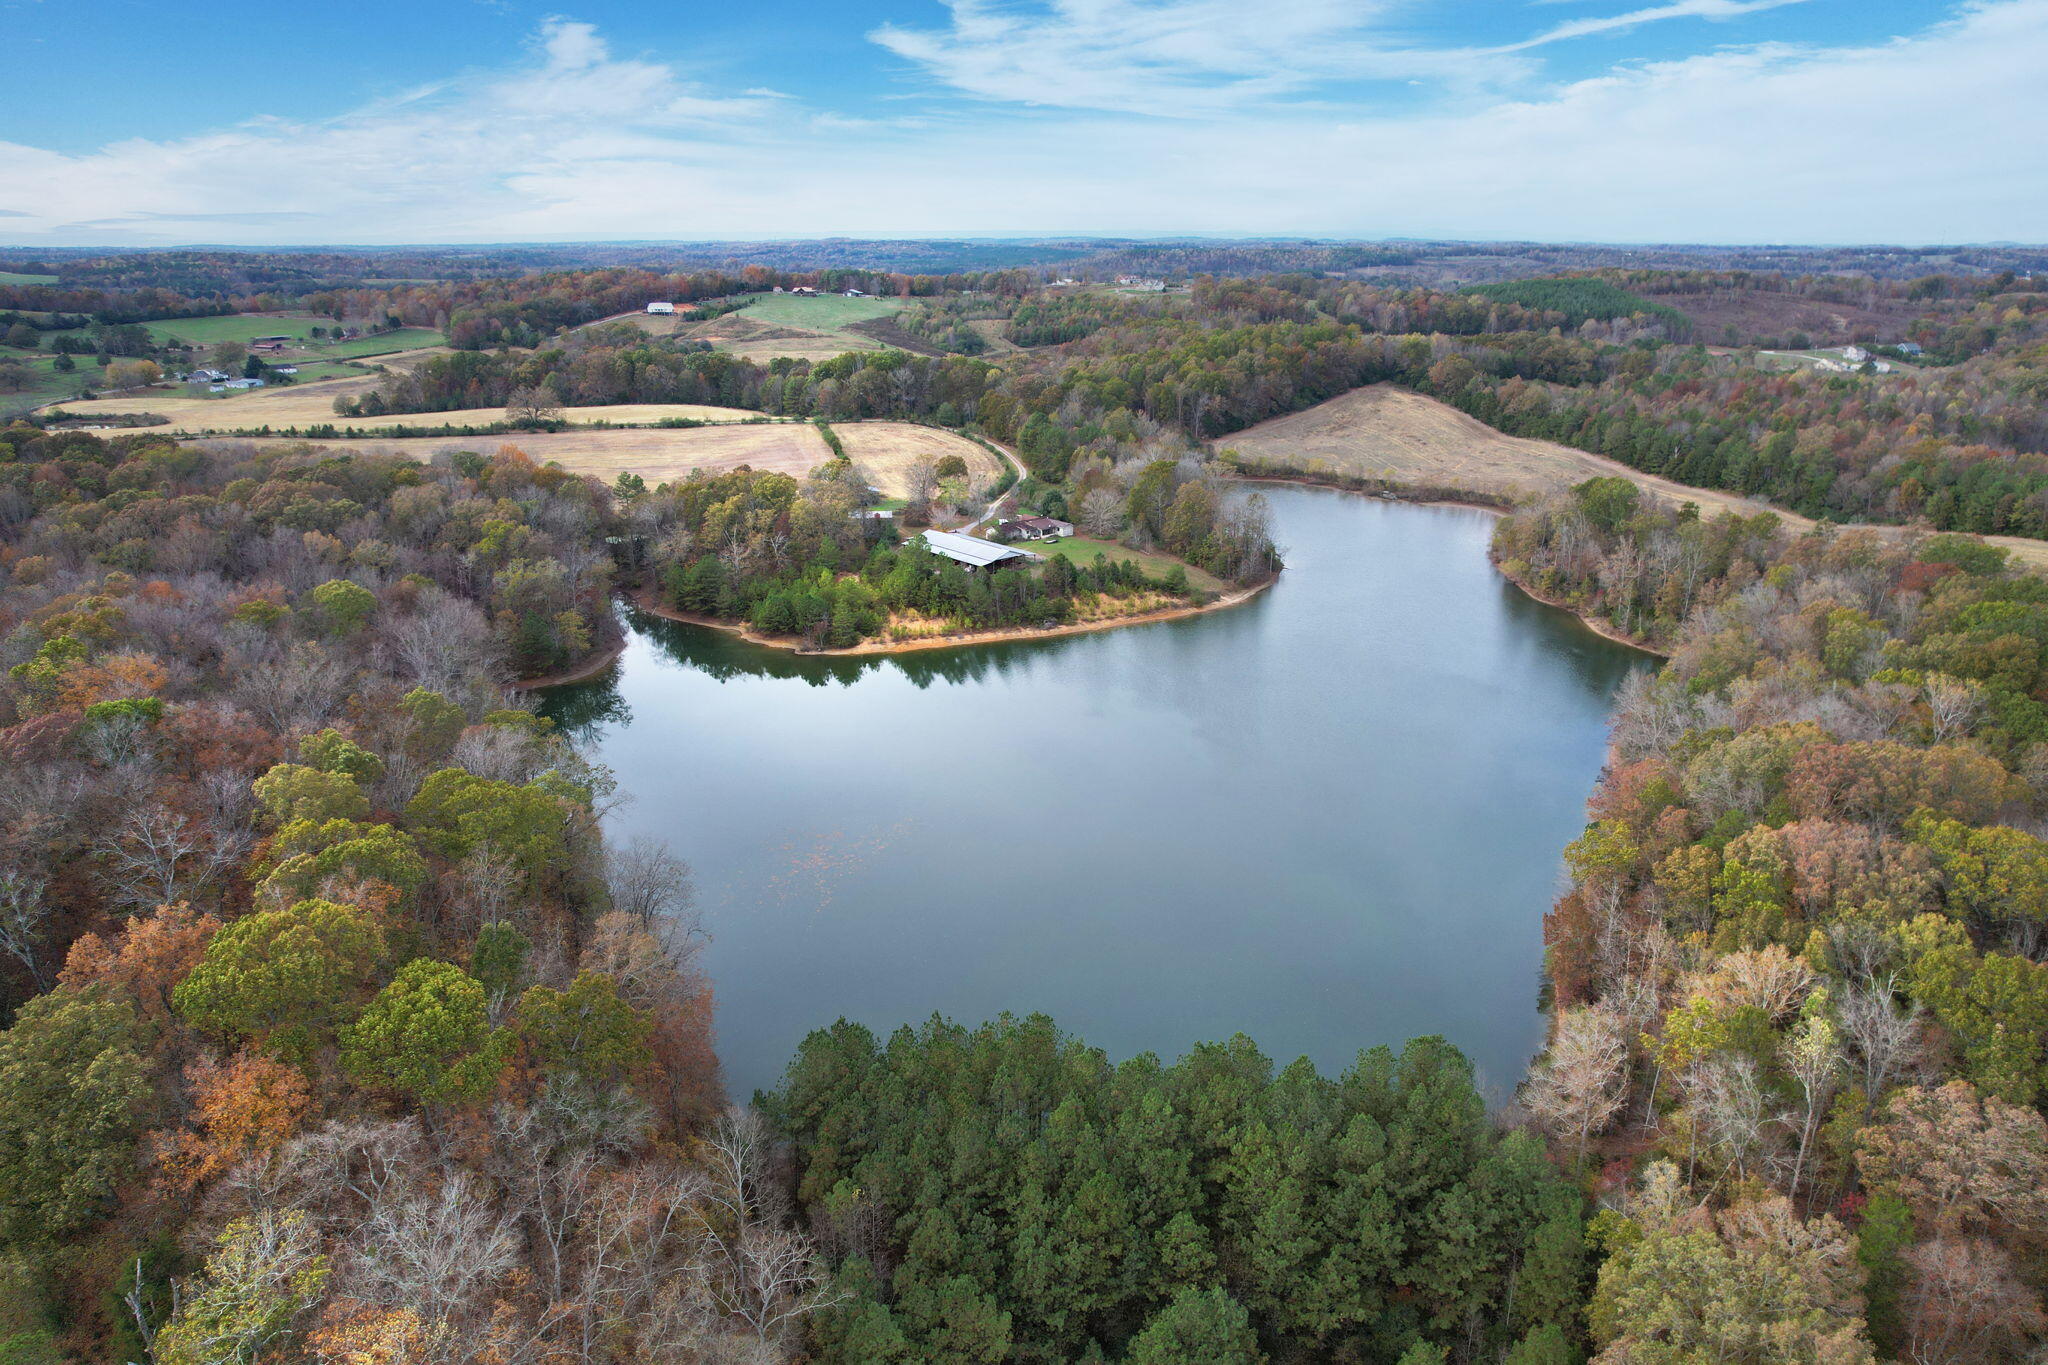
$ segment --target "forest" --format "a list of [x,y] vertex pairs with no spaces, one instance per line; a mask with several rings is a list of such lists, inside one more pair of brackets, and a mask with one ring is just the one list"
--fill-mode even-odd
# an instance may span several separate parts
[[[204,443],[25,422],[0,430],[0,1321],[0,1361],[381,1362],[1359,1362],[1363,1365],[1837,1365],[2025,1360],[2048,1335],[2048,582],[1965,532],[2048,536],[2048,293],[1995,253],[1971,273],[1792,278],[1720,258],[1476,293],[1368,274],[1397,263],[1299,242],[1172,293],[1059,292],[1022,264],[915,276],[849,253],[829,278],[911,297],[901,325],[934,349],[762,361],[592,321],[659,294],[714,310],[785,267],[610,264],[385,281],[336,269],[292,302],[330,315],[446,325],[457,346],[346,400],[349,412],[421,414],[514,404],[709,403],[810,420],[915,419],[1014,446],[1029,468],[1018,499],[1132,555],[972,578],[900,545],[842,460],[800,478],[752,470],[607,484],[534,461],[504,441],[419,462],[321,443]],[[1162,551],[1229,583],[1257,582],[1279,562],[1259,500],[1228,497],[1230,433],[1381,380],[1432,394],[1491,424],[1821,517],[1817,530],[1660,505],[1612,478],[1512,511],[1493,544],[1508,577],[1668,656],[1623,692],[1611,754],[1545,929],[1550,1045],[1511,1106],[1490,1113],[1462,1056],[1436,1038],[1365,1050],[1338,1076],[1268,1059],[1244,1037],[1117,1063],[1044,1017],[928,1022],[885,1036],[826,1019],[751,1107],[723,1094],[689,870],[672,849],[604,837],[615,789],[513,684],[569,670],[618,644],[617,593],[827,648],[914,630],[1033,624],[1198,594],[1138,559]],[[1891,373],[1766,372],[1697,342],[1666,313],[1691,295],[1882,306],[1926,356]],[[277,297],[214,290],[199,259],[180,293],[147,262],[0,294],[33,331],[62,312],[107,346],[149,347],[135,321]],[[1117,267],[1186,272],[1222,246],[1101,247]],[[913,524],[959,475],[932,465],[914,477]]]
[[[2048,646],[2048,579],[2009,567],[2004,551],[1961,536],[1896,537],[1827,528],[1794,537],[1772,516],[1703,518],[1643,501],[1624,480],[1600,479],[1502,522],[1493,551],[1508,576],[1667,651],[1670,662],[1625,691],[1614,728],[1614,756],[1588,806],[1592,821],[1566,854],[1574,882],[1546,920],[1547,968],[1555,1011],[1550,1052],[1524,1090],[1530,1113],[1626,1219],[1596,1280],[1588,1326],[1605,1359],[1887,1359],[1971,1362],[2022,1359],[2048,1328],[2042,1309],[2048,1167],[2048,844],[2040,836],[2048,785],[2048,727],[2040,675]],[[1676,1292],[1673,1281],[1735,1253],[1768,1219],[1795,1239],[1770,1271],[1800,1285],[1799,1313],[1753,1311],[1717,1323],[1711,1272]],[[1758,1355],[1773,1329],[1805,1344],[1790,1355]],[[1694,1353],[1658,1356],[1652,1340]]]

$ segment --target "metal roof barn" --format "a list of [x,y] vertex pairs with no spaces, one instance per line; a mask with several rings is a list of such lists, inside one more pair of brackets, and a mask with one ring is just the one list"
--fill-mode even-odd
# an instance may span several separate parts
[[981,568],[1011,560],[1038,560],[1039,555],[957,533],[927,529],[922,534],[927,547],[932,552],[943,555],[971,568]]

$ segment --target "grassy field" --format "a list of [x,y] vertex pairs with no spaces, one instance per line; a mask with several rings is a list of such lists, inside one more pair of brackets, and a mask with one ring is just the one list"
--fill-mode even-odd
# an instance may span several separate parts
[[321,382],[337,379],[356,378],[372,373],[362,366],[340,361],[310,361],[306,362],[293,362],[297,371],[296,382],[303,384]]
[[[1562,490],[1596,476],[1628,478],[1646,492],[1671,504],[1696,503],[1708,517],[1729,510],[1745,516],[1770,511],[1795,530],[1811,529],[1812,520],[1764,502],[1676,483],[1564,445],[1505,435],[1436,400],[1384,384],[1364,387],[1312,408],[1260,424],[1216,443],[1250,461],[1259,459],[1316,472],[1338,473],[1467,491],[1526,497]],[[2009,550],[2020,562],[2048,568],[2048,542],[2005,536],[1983,538]],[[1871,527],[1883,535],[1911,534],[1903,527]]]
[[1709,514],[1725,509],[1747,514],[1771,509],[1764,504],[1724,493],[1695,489],[1633,470],[1609,460],[1559,444],[1505,435],[1434,399],[1388,385],[1366,386],[1304,411],[1277,418],[1219,440],[1219,448],[1237,451],[1248,463],[1261,460],[1302,469],[1515,497],[1537,496],[1565,489],[1592,477],[1618,474],[1673,502],[1695,501]]
[[[661,429],[577,429],[556,433],[530,433],[475,437],[359,438],[348,441],[343,449],[399,452],[424,460],[443,450],[480,450],[488,453],[513,444],[538,461],[554,461],[571,470],[612,481],[622,472],[638,473],[651,485],[680,478],[697,468],[718,472],[743,465],[802,477],[831,458],[831,451],[811,422],[778,422]],[[966,438],[903,423],[860,423],[834,428],[848,444],[850,455],[886,499],[900,499],[908,492],[908,469],[935,437],[946,444],[946,452],[992,459]],[[853,454],[852,434],[861,433],[861,454]],[[620,414],[625,410],[594,408],[577,412]],[[357,419],[364,426],[381,419]],[[282,438],[260,438],[266,445]],[[733,410],[697,409],[728,414]]]
[[949,431],[907,423],[887,422],[836,423],[832,429],[839,436],[849,458],[871,486],[893,490],[907,487],[908,471],[920,456],[928,455],[940,460],[958,454],[968,466],[970,490],[985,488],[1000,476],[1003,467],[997,457],[976,443]]
[[[376,428],[397,425],[430,426],[482,426],[504,421],[503,408],[356,418],[337,417],[332,409],[335,397],[359,393],[377,383],[376,375],[364,374],[358,378],[252,390],[225,396],[192,396],[182,389],[156,390],[67,405],[65,411],[84,418],[114,412],[149,412],[171,419],[162,430],[173,434],[228,431],[330,424],[340,428]],[[673,417],[722,422],[742,421],[759,415],[745,410],[683,404],[602,405],[564,410],[570,422],[652,423]]]
[[311,328],[333,326],[331,318],[310,315],[267,315],[236,314],[210,317],[171,319],[143,324],[158,343],[177,342],[198,346],[208,346],[224,342],[247,342],[261,336],[289,336],[301,341],[310,341]]
[[69,374],[55,370],[55,357],[22,357],[31,377],[30,387],[22,391],[13,393],[0,393],[0,415],[11,415],[28,411],[43,404],[68,397],[84,387],[97,381],[101,373],[91,357],[73,357],[77,367]]
[[327,344],[318,344],[310,349],[318,356],[338,359],[388,355],[394,353],[443,346],[447,340],[441,332],[425,328],[403,328],[389,332]]
[[54,284],[58,282],[59,276],[44,274],[31,274],[7,271],[0,271],[0,285],[37,285]]
[[[526,433],[480,437],[362,438],[348,441],[342,449],[399,453],[424,460],[441,451],[474,450],[489,453],[514,445],[539,462],[555,462],[577,473],[595,475],[610,483],[622,472],[638,473],[651,485],[681,478],[697,467],[716,472],[744,465],[801,478],[830,458],[832,453],[810,423],[772,423],[672,429],[580,429],[556,433]],[[277,438],[265,438],[259,443],[272,444]]]
[[1019,542],[1022,547],[1040,553],[1065,558],[1079,565],[1094,565],[1106,556],[1113,561],[1135,561],[1149,574],[1164,577],[1176,566],[1185,569],[1191,584],[1210,592],[1225,591],[1228,585],[1207,572],[1168,556],[1137,551],[1113,542],[1072,535],[1053,542]]
[[787,294],[766,293],[755,296],[739,315],[776,326],[796,327],[825,332],[837,332],[852,324],[890,315],[904,307],[904,301],[896,298],[849,298],[838,294],[804,297]]
[[144,324],[158,344],[179,343],[194,346],[210,346],[224,342],[248,342],[264,336],[287,336],[293,338],[293,351],[307,353],[315,358],[336,360],[386,354],[443,345],[446,339],[440,332],[425,328],[407,328],[335,342],[312,339],[312,328],[334,326],[330,318],[313,315],[240,314],[211,317],[163,320]]

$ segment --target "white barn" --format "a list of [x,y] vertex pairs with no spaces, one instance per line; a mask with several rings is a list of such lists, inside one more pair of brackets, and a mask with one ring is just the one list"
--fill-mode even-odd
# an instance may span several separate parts
[[921,534],[927,549],[961,564],[971,571],[992,567],[1012,561],[1039,561],[1042,556],[1012,547],[953,532],[928,529]]
[[673,302],[660,301],[662,302],[649,302],[646,306],[646,313],[652,315],[672,315],[675,311],[675,306]]

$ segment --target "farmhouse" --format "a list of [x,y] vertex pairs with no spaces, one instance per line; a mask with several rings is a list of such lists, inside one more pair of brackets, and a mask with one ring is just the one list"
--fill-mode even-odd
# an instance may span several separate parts
[[1043,516],[1030,516],[1014,519],[1006,519],[999,524],[998,535],[1005,540],[1050,540],[1072,535],[1074,529],[1071,523]]
[[1902,354],[1909,356],[1919,356],[1924,354],[1924,349],[1919,343],[1908,341],[1898,342],[1895,348]]
[[1870,358],[1870,352],[1862,346],[1856,345],[1851,345],[1844,348],[1841,354],[1848,361],[1853,364],[1860,364]]
[[649,302],[646,306],[645,312],[650,315],[672,315],[675,311],[674,302],[658,301],[656,302]]
[[221,370],[208,368],[203,368],[190,371],[186,377],[188,382],[197,383],[219,383],[227,381],[232,377],[226,372]]
[[969,570],[990,569],[1012,563],[1036,562],[1043,556],[958,533],[927,529],[922,533],[927,550],[961,564]]
[[819,293],[818,289],[808,286],[796,286],[788,291],[791,295],[802,297],[817,297]]

